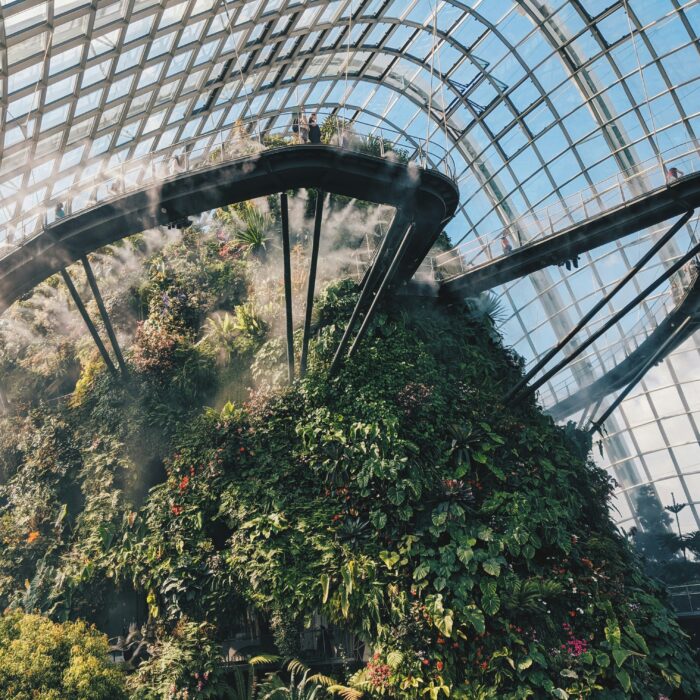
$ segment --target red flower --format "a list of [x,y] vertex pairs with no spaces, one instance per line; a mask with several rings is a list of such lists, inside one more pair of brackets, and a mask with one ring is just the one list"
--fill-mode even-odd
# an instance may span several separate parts
[[187,487],[189,483],[189,476],[185,475],[186,476],[183,476],[179,484],[179,487],[180,491],[184,491]]
[[442,671],[444,667],[444,665],[442,661],[438,660],[436,666],[438,671]]
[[430,663],[429,659],[425,658],[423,660],[422,658],[422,663],[424,666],[428,666]]

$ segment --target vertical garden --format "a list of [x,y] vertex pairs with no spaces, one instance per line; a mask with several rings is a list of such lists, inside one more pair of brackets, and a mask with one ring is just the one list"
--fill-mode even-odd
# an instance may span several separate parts
[[[326,371],[357,296],[352,257],[381,226],[382,213],[335,197],[329,205],[335,234],[325,253],[324,288],[314,312],[310,370],[305,379],[287,385],[275,202],[248,204],[217,212],[213,222],[165,240],[142,235],[94,255],[111,313],[127,350],[128,377],[112,377],[82,334],[58,281],[51,279],[14,307],[3,322],[0,364],[11,406],[0,425],[0,693],[16,699],[326,697],[365,698],[699,698],[700,671],[659,585],[643,573],[639,559],[610,519],[611,478],[593,462],[588,435],[554,424],[534,402],[503,404],[502,397],[522,374],[522,361],[503,345],[494,325],[495,306],[486,298],[461,302],[399,294],[388,300],[356,356],[332,379]],[[307,672],[299,639],[316,619],[352,633],[362,665],[349,663],[350,651],[331,644],[342,663]],[[222,664],[222,647],[242,615],[253,621],[259,638],[239,665]],[[298,192],[295,290],[303,291],[309,204]],[[130,616],[139,623],[131,632],[111,632]],[[125,663],[113,665],[106,634]]]

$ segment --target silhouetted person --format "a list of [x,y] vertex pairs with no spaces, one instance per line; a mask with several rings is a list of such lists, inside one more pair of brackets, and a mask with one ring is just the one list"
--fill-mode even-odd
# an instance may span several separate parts
[[666,170],[666,178],[667,182],[671,182],[678,179],[685,174],[676,167],[672,167]]
[[313,144],[321,144],[321,132],[320,128],[318,124],[316,113],[313,113],[309,120],[309,141]]
[[58,203],[55,208],[55,218],[57,219],[61,219],[65,217],[66,215],[64,208],[62,203]]
[[179,173],[184,171],[184,164],[182,156],[178,154],[174,156],[171,162],[171,173]]
[[500,240],[503,254],[508,254],[512,252],[513,248],[505,233],[503,233]]
[[112,182],[109,187],[109,193],[113,195],[121,194],[122,190],[122,184],[120,180],[115,178]]

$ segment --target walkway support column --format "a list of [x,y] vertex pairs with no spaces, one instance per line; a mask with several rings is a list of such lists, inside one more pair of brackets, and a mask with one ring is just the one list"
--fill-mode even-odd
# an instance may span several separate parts
[[348,353],[348,358],[352,357],[358,346],[364,337],[374,316],[375,311],[378,304],[392,280],[399,264],[405,253],[413,232],[414,224],[412,221],[408,226],[401,242],[395,254],[388,271],[384,277],[365,316],[358,332]]
[[[329,371],[330,377],[334,376],[340,367],[344,355],[357,321],[371,302],[383,271],[383,262],[390,253],[394,242],[394,236],[390,235],[394,227],[393,222],[381,243],[360,286],[360,294],[334,356]],[[397,209],[396,216],[404,216],[401,211]]]
[[100,353],[109,371],[115,376],[119,374],[99,335],[95,326],[90,318],[84,305],[67,270],[63,267],[60,272],[68,290]]
[[303,379],[306,373],[308,357],[308,346],[310,338],[310,334],[317,269],[324,198],[324,192],[318,189],[316,203],[314,229],[312,243],[311,257],[308,283],[301,357],[300,362],[300,375]]
[[88,282],[98,307],[99,312],[101,317],[121,371],[125,376],[129,373],[110,320],[98,287],[96,281],[95,277],[87,257],[84,254],[80,259],[85,270]]
[[504,397],[504,402],[509,401],[523,389],[529,380],[533,378],[576,334],[605,306],[678,231],[686,224],[693,214],[692,210],[685,214],[652,246],[615,286],[612,290],[596,303],[581,319],[572,330],[544,355]]
[[652,366],[663,357],[667,349],[691,321],[691,318],[686,318],[669,336],[664,342],[641,367],[626,387],[620,393],[599,419],[595,420],[590,426],[589,431],[591,435],[597,431],[601,431],[603,424],[642,379]]
[[288,371],[289,383],[294,382],[294,357],[292,303],[291,268],[291,257],[289,231],[288,200],[288,196],[286,192],[282,192],[280,196],[281,219],[282,225],[283,258],[284,274],[284,285],[286,316],[286,328]]
[[664,282],[677,272],[690,260],[700,252],[700,242],[679,259],[653,282],[637,295],[633,299],[589,337],[569,355],[559,362],[532,385],[521,392],[516,398],[520,399],[529,394],[534,392],[554,375],[566,366],[586,349],[610,328],[618,322],[633,308]]

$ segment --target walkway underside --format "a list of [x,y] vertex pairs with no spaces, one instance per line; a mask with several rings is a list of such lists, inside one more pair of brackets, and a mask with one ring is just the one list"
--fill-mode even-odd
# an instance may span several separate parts
[[517,248],[507,255],[503,255],[442,281],[441,290],[449,295],[471,296],[515,280],[549,266],[560,264],[593,249],[685,213],[700,206],[700,174],[692,174],[667,187],[560,232],[542,238]]
[[[395,272],[394,283],[409,280],[445,225],[455,213],[459,195],[455,183],[437,172],[419,169],[385,159],[323,145],[306,145],[279,148],[170,177],[158,185],[135,191],[62,219],[0,260],[0,313],[35,286],[88,253],[133,234],[223,206],[277,193],[304,188],[313,188],[375,203],[395,206],[398,212],[409,212],[414,222],[410,240]],[[388,260],[377,260],[385,270],[390,266]]]
[[554,419],[558,421],[601,400],[610,394],[628,385],[645,365],[661,350],[664,351],[654,361],[661,361],[700,328],[700,278],[698,278],[683,300],[659,325],[640,346],[615,367],[597,380],[546,410]]

